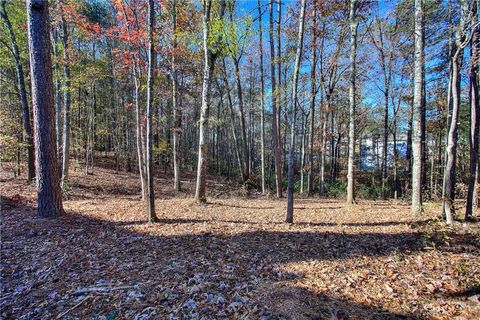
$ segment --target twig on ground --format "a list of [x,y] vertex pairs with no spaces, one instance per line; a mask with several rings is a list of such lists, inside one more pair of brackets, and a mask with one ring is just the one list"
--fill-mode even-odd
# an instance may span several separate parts
[[89,295],[87,296],[75,305],[69,309],[65,311],[58,315],[56,319],[60,319],[70,312],[78,307],[82,304],[87,300],[93,296],[91,295]]
[[77,289],[73,294],[76,295],[80,295],[88,293],[107,293],[113,291],[129,289],[136,287],[134,286],[119,286],[115,287],[90,287]]

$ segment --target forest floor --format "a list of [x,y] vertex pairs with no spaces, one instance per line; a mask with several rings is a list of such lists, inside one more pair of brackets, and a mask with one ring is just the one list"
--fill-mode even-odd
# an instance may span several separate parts
[[156,177],[156,211],[160,221],[152,226],[146,223],[146,209],[139,197],[140,189],[137,175],[98,167],[93,176],[72,170],[71,183],[64,204],[67,214],[58,219],[40,219],[35,216],[35,186],[21,179],[14,180],[1,173],[1,274],[0,319],[337,319],[480,319],[480,241],[478,223],[461,224],[447,229],[438,218],[439,204],[427,204],[425,216],[411,217],[407,203],[388,201],[361,201],[354,207],[346,207],[341,200],[313,198],[295,200],[294,225],[283,224],[286,201],[257,195],[244,196],[238,187],[223,180],[210,177],[208,181],[208,204],[198,206],[191,197],[194,183],[193,175],[188,173],[183,181],[184,192],[172,193],[171,176]]

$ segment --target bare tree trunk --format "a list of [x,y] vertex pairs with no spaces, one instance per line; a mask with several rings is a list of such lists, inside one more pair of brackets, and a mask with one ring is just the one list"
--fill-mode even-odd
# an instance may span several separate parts
[[322,132],[321,143],[320,167],[319,188],[319,193],[322,197],[324,195],[325,179],[325,173],[326,155],[327,133],[328,118],[329,108],[329,98],[330,97],[326,96],[325,101],[325,107],[323,111],[321,117]]
[[117,80],[116,81],[115,68],[114,61],[112,53],[112,47],[109,41],[107,44],[109,61],[110,81],[109,85],[110,85],[109,91],[111,96],[111,103],[110,101],[111,112],[113,112],[112,123],[113,139],[115,158],[115,170],[118,175],[120,168],[120,147],[121,143],[120,139],[122,127],[118,107],[118,97],[116,93],[116,87],[115,87]]
[[452,110],[450,123],[448,131],[446,151],[446,161],[443,186],[444,186],[443,205],[445,218],[447,224],[452,224],[455,212],[454,206],[454,202],[456,178],[456,155],[458,136],[458,123],[460,103],[461,77],[461,72],[464,44],[465,18],[467,5],[465,0],[461,0],[461,9],[459,25],[456,34],[456,49],[452,59],[452,75],[451,79],[452,93]]
[[261,87],[260,98],[260,130],[261,158],[261,182],[262,194],[266,194],[265,171],[265,127],[264,92],[264,80],[263,57],[263,42],[262,19],[261,2],[262,1],[258,0],[258,12],[259,16],[258,20],[259,36],[260,65],[260,83]]
[[57,140],[57,154],[60,163],[62,160],[62,103],[61,86],[59,64],[58,41],[58,30],[55,28],[52,35],[53,41],[53,55],[55,58],[54,70],[55,74],[55,82],[56,118]]
[[305,14],[306,0],[302,0],[299,21],[297,44],[292,88],[292,117],[291,128],[290,143],[288,161],[288,176],[287,199],[287,206],[286,223],[293,223],[293,205],[294,199],[293,195],[294,179],[294,158],[295,140],[296,122],[297,100],[297,92],[299,71],[302,55],[303,44],[304,28]]
[[142,191],[142,200],[145,200],[147,196],[147,188],[145,166],[145,162],[143,154],[143,149],[141,119],[141,114],[139,97],[140,91],[140,82],[138,69],[137,64],[136,57],[134,57],[134,62],[133,71],[134,75],[135,95],[134,99],[135,101],[135,110],[136,132],[136,142],[137,148],[138,166],[139,172]]
[[[399,97],[398,101],[398,105],[396,107],[394,99],[395,95],[393,92],[392,95],[393,119],[392,137],[393,139],[393,168],[394,190],[394,199],[397,200],[399,196],[400,189],[400,185],[398,175],[398,160],[397,139],[397,132],[398,128],[397,124],[398,120],[398,114],[400,107],[401,101]],[[392,88],[395,89],[395,87]]]
[[[452,98],[452,69],[453,71],[452,63],[452,59],[454,48],[454,35],[453,28],[452,9],[451,0],[448,3],[449,27],[448,54],[449,62],[449,77],[447,93],[447,108],[448,106],[447,113],[446,132],[445,136],[448,140],[448,131],[450,127],[453,103]],[[443,169],[442,192],[442,200],[445,196],[445,175],[446,171]],[[444,166],[446,165],[447,157],[447,148],[445,148],[444,157]],[[442,201],[442,207],[442,212],[445,212],[445,202]]]
[[20,164],[21,156],[21,151],[20,146],[23,141],[22,140],[22,136],[21,134],[17,134],[17,141],[18,143],[16,148],[15,159],[14,180],[15,178],[16,180],[17,176],[20,176],[21,172]]
[[389,126],[388,122],[389,118],[389,106],[388,102],[389,96],[388,90],[389,92],[388,83],[386,85],[384,96],[385,100],[384,111],[384,129],[383,138],[382,171],[382,197],[385,201],[387,198],[387,188],[388,178],[387,174],[388,148],[388,138]]
[[[274,142],[275,173],[276,179],[276,195],[279,199],[283,197],[282,166],[280,146],[281,147],[280,139],[279,114],[279,108],[277,108],[277,91],[276,87],[275,64],[275,50],[273,29],[274,21],[273,14],[274,0],[270,0],[270,26],[269,30],[270,40],[270,66],[271,70],[272,104],[272,134]],[[278,76],[280,77],[280,73]]]
[[148,35],[149,39],[148,50],[148,68],[147,91],[147,107],[146,113],[147,117],[146,140],[146,164],[147,192],[148,212],[148,223],[154,223],[157,219],[155,211],[155,196],[153,180],[153,140],[153,127],[152,123],[153,111],[153,99],[154,93],[153,88],[155,61],[156,54],[154,47],[154,37],[155,15],[154,0],[148,0]]
[[355,115],[356,99],[355,95],[356,87],[356,62],[357,40],[358,21],[356,17],[356,0],[350,0],[350,12],[349,16],[351,36],[350,37],[350,83],[349,98],[350,102],[349,113],[349,136],[348,157],[347,190],[347,204],[354,204],[354,172],[355,150]]
[[417,215],[422,214],[423,210],[422,205],[422,166],[422,114],[424,106],[423,107],[422,90],[423,82],[424,48],[423,37],[424,27],[423,0],[415,0],[415,43],[414,80],[413,115],[412,152],[413,159],[412,168],[412,196],[411,213]]
[[[479,200],[480,184],[480,164],[477,164],[477,169],[475,179],[476,182],[474,187],[473,194],[473,205],[472,203],[473,208],[472,212],[476,212],[480,206]],[[479,148],[480,150],[480,146],[479,144]]]
[[308,159],[309,166],[307,186],[307,195],[310,196],[312,192],[313,182],[313,160],[315,132],[315,99],[317,90],[316,89],[316,52],[317,30],[317,1],[313,0],[313,6],[314,6],[312,14],[312,38],[311,57],[310,90],[310,117],[309,152],[309,161]]
[[336,152],[335,143],[335,139],[334,135],[335,129],[335,109],[332,109],[330,113],[330,175],[329,179],[331,183],[335,181],[336,177],[335,178],[336,157],[335,150]]
[[51,56],[49,12],[47,0],[27,0],[28,38],[30,62],[30,67],[34,121],[34,137],[36,149],[35,156],[36,160],[38,201],[37,216],[42,217],[55,217],[64,213],[60,185],[60,178],[56,145],[55,114]]
[[452,96],[453,100],[452,115],[447,140],[446,162],[444,180],[444,187],[445,193],[443,199],[444,213],[446,217],[446,224],[453,224],[453,215],[455,214],[454,207],[455,170],[456,162],[456,151],[458,136],[458,129],[457,131],[458,123],[459,110],[460,96],[460,63],[458,60],[458,53],[453,56],[454,62],[452,66]]
[[413,120],[413,107],[414,85],[414,72],[411,72],[410,80],[411,98],[408,105],[408,117],[407,140],[406,152],[407,166],[407,175],[405,185],[405,191],[407,192],[411,187],[412,165],[412,142]]
[[239,167],[239,172],[241,173],[243,182],[245,183],[247,179],[245,172],[243,160],[240,153],[240,149],[237,136],[235,124],[235,114],[233,108],[233,104],[229,85],[226,73],[226,66],[224,58],[223,61],[223,78],[227,93],[228,105],[231,117],[231,123],[232,135],[234,142],[235,152],[237,160]]
[[393,137],[393,146],[394,150],[393,161],[393,168],[394,188],[394,199],[396,200],[398,199],[399,187],[397,168],[398,166],[397,162],[398,162],[397,141],[397,132],[396,134],[397,128],[397,121],[395,116],[394,120],[393,129],[394,130]]
[[2,0],[0,4],[0,14],[6,25],[9,33],[10,40],[12,47],[12,52],[14,57],[15,63],[17,82],[18,91],[20,95],[22,108],[22,120],[25,137],[24,140],[27,145],[27,180],[29,181],[33,180],[35,176],[34,151],[34,147],[32,135],[32,130],[30,120],[30,114],[24,74],[20,54],[13,29],[6,10],[6,1]]
[[173,23],[173,41],[172,64],[172,103],[174,123],[173,134],[173,158],[174,180],[174,190],[179,192],[181,187],[180,178],[180,149],[181,125],[181,115],[178,103],[176,61],[176,55],[177,41],[176,36],[177,28],[176,5],[176,0],[174,0],[172,6],[173,4],[173,11],[172,15]]
[[63,84],[64,92],[64,117],[63,140],[63,144],[62,148],[63,152],[62,165],[62,186],[68,181],[69,161],[70,139],[70,132],[71,94],[70,63],[68,39],[68,25],[63,16],[62,17],[62,28],[63,32],[62,37],[62,41],[64,49],[63,53],[64,63],[63,69],[64,85]]
[[[479,145],[480,117],[480,106],[478,98],[478,94],[479,90],[478,85],[478,61],[479,57],[478,53],[480,42],[480,26],[476,26],[472,31],[471,47],[470,48],[471,61],[470,66],[470,86],[469,90],[470,108],[470,137],[469,141],[470,145],[470,171],[468,183],[468,189],[466,205],[465,218],[466,219],[470,218],[473,214],[474,210],[474,201],[476,182],[476,177],[478,170]],[[478,21],[477,10],[478,0],[475,0],[473,4],[471,21],[471,25],[474,26]]]
[[242,135],[242,151],[244,160],[243,161],[245,166],[244,167],[245,173],[244,171],[244,176],[248,179],[250,174],[249,169],[249,153],[248,148],[247,131],[245,118],[243,97],[241,81],[240,74],[239,62],[241,62],[236,58],[234,58],[235,73],[236,85],[237,89],[238,103],[240,114],[240,120]]
[[302,115],[302,123],[301,127],[302,127],[301,146],[301,150],[300,171],[300,193],[304,195],[305,175],[305,167],[306,145],[307,143],[306,138],[306,132],[307,132],[306,128],[308,120],[308,116]]
[[[203,41],[204,63],[202,97],[202,103],[200,112],[199,129],[198,161],[197,166],[197,175],[195,197],[196,201],[202,203],[206,203],[206,183],[207,153],[207,146],[208,116],[210,101],[211,78],[214,70],[216,55],[212,51],[209,43],[210,31],[209,20],[210,22],[211,4],[211,0],[205,0],[203,6],[203,17],[202,21],[203,27]],[[220,19],[223,18],[225,7],[225,2],[222,0],[220,2]]]
[[286,98],[286,76],[283,86],[282,83],[282,47],[281,43],[282,13],[282,0],[278,0],[277,5],[277,18],[276,41],[277,50],[276,51],[276,63],[278,79],[277,80],[277,112],[276,117],[278,134],[277,135],[278,143],[279,145],[280,169],[282,185],[282,194],[283,192],[283,178],[285,170],[286,156],[286,151],[288,136],[288,115],[285,105],[284,119],[285,123],[283,136],[282,140],[282,127],[281,122],[282,108],[284,105]]
[[250,68],[249,85],[249,118],[248,116],[249,121],[248,126],[249,126],[248,133],[248,149],[249,153],[248,155],[249,163],[249,167],[248,169],[250,173],[253,172],[255,156],[255,143],[254,139],[255,135],[255,120],[253,104],[254,79],[253,72],[254,71],[252,58],[250,56],[249,61]]

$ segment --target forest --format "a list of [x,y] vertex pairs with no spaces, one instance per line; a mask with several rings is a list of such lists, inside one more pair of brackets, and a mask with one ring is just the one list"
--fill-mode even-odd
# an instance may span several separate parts
[[0,319],[326,319],[480,319],[480,108],[479,101],[480,29],[478,0],[0,0],[0,276]]

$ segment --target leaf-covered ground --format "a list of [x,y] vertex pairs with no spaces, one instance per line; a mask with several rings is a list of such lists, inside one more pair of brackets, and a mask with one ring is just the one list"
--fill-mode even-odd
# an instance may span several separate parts
[[35,215],[35,188],[22,180],[12,180],[3,175],[0,189],[2,197],[1,224],[1,319],[347,319],[480,319],[480,248],[478,224],[459,225],[450,230],[434,217],[439,211],[438,205],[428,203],[425,216],[415,218],[410,215],[408,205],[400,202],[361,202],[353,208],[346,207],[341,200],[312,198],[296,200],[295,205],[295,224],[283,224],[286,201],[255,195],[246,196],[232,184],[216,179],[208,180],[209,204],[197,206],[191,198],[194,178],[187,176],[183,182],[184,191],[178,194],[172,192],[170,176],[162,176],[155,181],[157,195],[156,208],[160,223],[147,225],[145,208],[139,198],[137,175],[98,168],[93,176],[74,171],[64,206],[68,214],[56,220],[37,219]]

